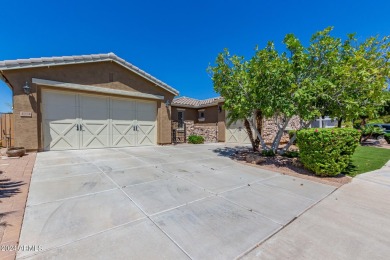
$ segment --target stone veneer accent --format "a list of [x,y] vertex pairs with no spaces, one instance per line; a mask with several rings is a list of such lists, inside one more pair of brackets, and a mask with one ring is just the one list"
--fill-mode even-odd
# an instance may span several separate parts
[[199,123],[195,124],[194,121],[190,120],[186,120],[185,122],[186,126],[186,130],[187,142],[190,135],[196,135],[203,136],[205,140],[205,143],[213,143],[218,142],[217,135],[218,137],[218,125],[215,123],[207,123],[203,124]]
[[[273,119],[265,119],[264,118],[263,123],[262,135],[266,143],[272,143],[277,133],[278,129],[277,125],[276,124]],[[298,116],[294,116],[290,121],[286,129],[287,129],[284,133],[281,139],[281,143],[287,143],[289,140],[288,130],[295,130],[299,129],[300,124],[300,120]]]

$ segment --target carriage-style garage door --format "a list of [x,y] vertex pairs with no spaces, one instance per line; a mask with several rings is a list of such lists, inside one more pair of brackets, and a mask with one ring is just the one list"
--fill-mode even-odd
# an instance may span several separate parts
[[226,141],[227,143],[250,144],[250,140],[245,128],[244,124],[242,120],[238,120],[237,122],[233,123],[229,126],[226,127],[226,137],[225,135]]
[[156,145],[156,102],[125,99],[64,92],[47,91],[43,91],[42,96],[42,107],[44,127],[44,144],[45,150],[56,150],[79,149],[135,146]]

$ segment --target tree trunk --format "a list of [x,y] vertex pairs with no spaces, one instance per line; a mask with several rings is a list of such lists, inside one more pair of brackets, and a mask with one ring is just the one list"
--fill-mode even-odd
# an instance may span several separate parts
[[262,149],[263,150],[267,150],[269,149],[265,143],[264,140],[261,135],[258,129],[255,127],[254,126],[252,121],[248,120],[248,121],[253,129],[254,129],[256,134],[257,138],[259,138]]
[[[292,144],[293,144],[297,137],[297,132],[295,132],[295,133],[292,138],[291,138],[287,144],[280,152],[281,156],[282,155],[287,151],[288,151],[288,150]],[[297,131],[301,129],[307,128],[310,124],[310,122],[307,123],[302,125],[302,123],[299,129],[295,131]]]
[[341,116],[340,119],[338,121],[338,128],[341,128],[342,127],[342,123],[343,119]]
[[292,118],[287,118],[285,122],[282,127],[278,129],[278,132],[274,139],[272,146],[272,149],[275,154],[276,154],[278,147],[279,149],[280,142],[286,127],[291,119]]
[[[251,142],[253,151],[257,151],[258,149],[258,144],[256,147],[256,143],[254,139],[250,124],[248,120],[246,118],[244,121],[244,125],[246,129],[248,135]],[[258,139],[257,137],[256,140]]]
[[365,126],[366,124],[366,117],[362,117],[361,120],[362,118],[361,125],[361,126]]
[[[263,116],[261,111],[260,110],[256,110],[255,113],[256,122],[256,126],[260,133],[261,134],[263,126]],[[260,139],[257,137],[256,136],[255,142],[255,146],[258,148],[260,144]]]
[[289,141],[285,147],[280,151],[280,155],[283,155],[290,147],[294,142],[295,141],[297,136],[296,131],[293,136]]

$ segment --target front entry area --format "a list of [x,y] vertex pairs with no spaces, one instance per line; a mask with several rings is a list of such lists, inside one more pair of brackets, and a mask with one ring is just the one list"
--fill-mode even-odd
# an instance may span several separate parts
[[81,149],[115,147],[156,145],[156,123],[157,107],[156,102],[124,98],[120,98],[55,91],[43,90],[42,95],[43,141],[45,150],[58,150]]

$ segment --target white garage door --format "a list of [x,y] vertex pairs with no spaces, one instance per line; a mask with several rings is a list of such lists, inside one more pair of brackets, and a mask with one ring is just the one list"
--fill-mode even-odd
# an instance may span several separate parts
[[250,144],[250,140],[246,131],[245,128],[244,124],[242,120],[240,120],[232,124],[226,128],[226,132],[225,139],[227,143],[249,144]]
[[43,91],[42,97],[42,103],[44,135],[44,150],[53,150],[81,149],[96,148],[156,145],[156,113],[157,111],[156,102],[114,98],[108,97],[89,95],[49,91]]

